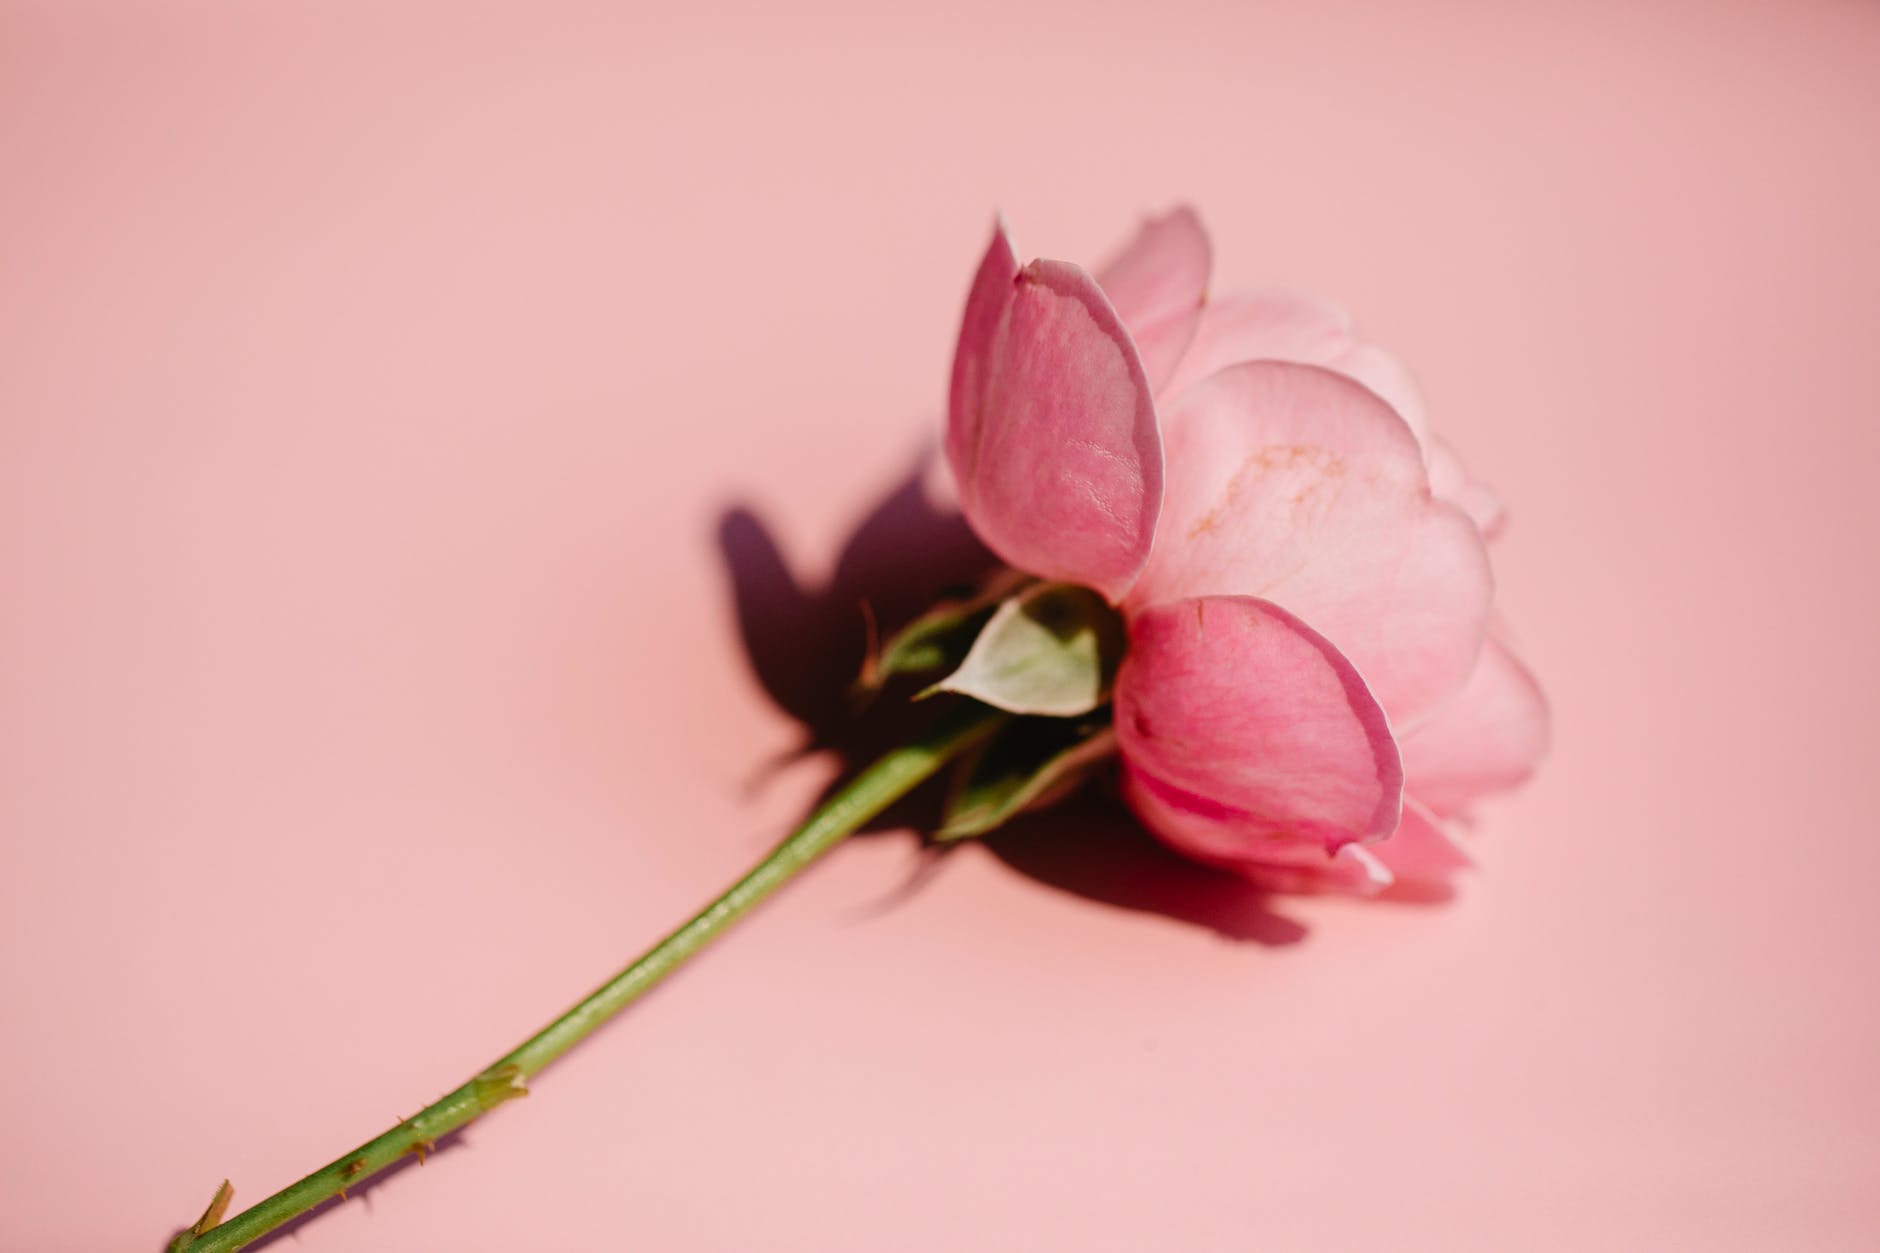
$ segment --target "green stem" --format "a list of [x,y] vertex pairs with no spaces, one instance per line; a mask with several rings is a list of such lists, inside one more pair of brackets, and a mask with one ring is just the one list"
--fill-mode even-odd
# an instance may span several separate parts
[[227,1205],[226,1183],[200,1221],[174,1238],[169,1253],[227,1253],[240,1248],[411,1154],[423,1159],[438,1139],[462,1127],[502,1102],[528,1093],[525,1082],[657,984],[783,884],[996,727],[1007,715],[967,702],[943,718],[924,738],[892,750],[842,788],[751,870],[703,910],[554,1021],[457,1089],[380,1135],[224,1222],[219,1220]]

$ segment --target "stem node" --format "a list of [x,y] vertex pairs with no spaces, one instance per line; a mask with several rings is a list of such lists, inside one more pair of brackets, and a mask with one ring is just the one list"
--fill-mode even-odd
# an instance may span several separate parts
[[507,1063],[492,1068],[477,1077],[474,1083],[476,1101],[482,1111],[486,1112],[508,1100],[526,1096],[530,1094],[522,1068],[517,1063]]

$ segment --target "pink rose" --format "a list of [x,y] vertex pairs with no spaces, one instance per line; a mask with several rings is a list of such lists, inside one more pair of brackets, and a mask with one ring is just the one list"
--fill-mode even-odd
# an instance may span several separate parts
[[1002,224],[995,232],[970,292],[953,369],[946,447],[967,521],[994,552],[1018,570],[1095,589],[1124,614],[1130,643],[1114,686],[1114,721],[1126,798],[1151,831],[1180,852],[1280,890],[1376,891],[1441,885],[1465,861],[1447,826],[1479,797],[1524,781],[1547,744],[1547,711],[1537,683],[1489,628],[1493,586],[1486,542],[1500,527],[1499,504],[1425,428],[1422,406],[1406,373],[1391,357],[1353,339],[1344,315],[1318,302],[1270,294],[1208,301],[1211,244],[1195,213],[1183,208],[1153,221],[1095,278],[1077,265],[1044,259],[1020,268]]

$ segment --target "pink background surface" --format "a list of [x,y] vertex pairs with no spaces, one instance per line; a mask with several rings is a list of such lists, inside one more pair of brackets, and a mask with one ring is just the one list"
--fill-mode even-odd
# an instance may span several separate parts
[[[1092,260],[1143,211],[1192,197],[1217,230],[1222,284],[1276,281],[1335,296],[1418,370],[1438,424],[1513,504],[1501,603],[1556,700],[1558,750],[1532,790],[1492,809],[1478,874],[1449,907],[1254,900],[1112,828],[967,850],[908,888],[921,858],[904,834],[858,842],[436,1159],[307,1224],[282,1249],[1869,1250],[1880,1222],[1880,882],[1875,463],[1880,456],[1880,8],[1868,3],[1004,6],[437,5],[273,2],[143,8],[9,4],[0,26],[0,1247],[154,1252],[228,1174],[249,1203],[460,1081],[703,900],[784,830],[835,768],[819,758],[750,785],[799,732],[752,677],[718,529],[737,504],[813,590],[852,529],[933,438],[959,302],[995,205],[1027,250]],[[786,596],[769,597],[778,649],[811,642]]]

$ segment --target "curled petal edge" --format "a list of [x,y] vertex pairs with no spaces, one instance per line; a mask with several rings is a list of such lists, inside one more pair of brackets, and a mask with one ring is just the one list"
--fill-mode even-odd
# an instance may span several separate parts
[[1125,795],[1152,831],[1179,850],[1202,861],[1233,867],[1292,856],[1299,849],[1312,849],[1321,859],[1347,845],[1378,841],[1396,829],[1402,815],[1403,766],[1385,714],[1351,663],[1324,637],[1280,607],[1256,598],[1222,596],[1170,602],[1140,610],[1131,617],[1131,651],[1118,675],[1115,692],[1116,728],[1125,765]]

